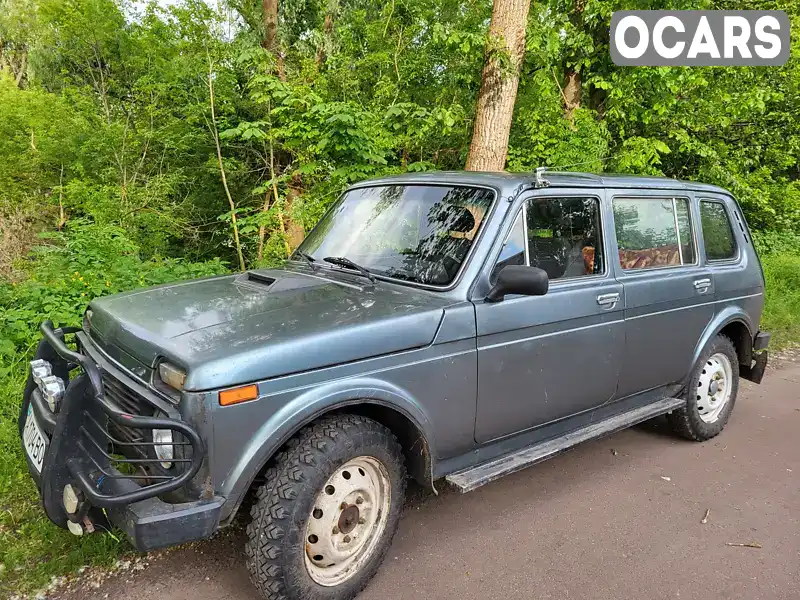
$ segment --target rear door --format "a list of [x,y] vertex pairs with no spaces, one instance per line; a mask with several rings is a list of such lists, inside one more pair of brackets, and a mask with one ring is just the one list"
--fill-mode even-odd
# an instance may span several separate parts
[[549,189],[539,191],[519,207],[505,243],[494,262],[494,274],[505,264],[528,264],[545,269],[550,277],[550,288],[546,295],[536,297],[508,296],[500,303],[475,302],[478,339],[478,400],[475,434],[476,440],[482,443],[588,411],[608,401],[614,394],[624,346],[621,286],[613,277],[606,255],[601,218],[604,206],[602,197],[588,190]]
[[714,315],[714,287],[711,273],[699,256],[696,231],[699,215],[691,193],[684,190],[614,190],[610,192],[614,223],[614,265],[617,279],[624,286],[625,350],[617,394],[619,398],[682,381],[686,374],[686,368],[702,333]]

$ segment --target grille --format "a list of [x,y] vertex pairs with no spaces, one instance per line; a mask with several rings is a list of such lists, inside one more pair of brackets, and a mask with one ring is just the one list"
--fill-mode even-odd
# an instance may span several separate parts
[[[136,416],[153,416],[155,411],[154,407],[146,401],[135,391],[106,372],[102,372],[102,376],[104,391],[107,398],[119,406],[123,411]],[[108,425],[108,433],[122,442],[144,442],[143,430],[139,429],[121,426],[109,420]],[[129,446],[118,449],[120,453],[132,458],[143,458],[147,456],[146,448],[139,446]]]
[[[161,442],[154,442],[152,434],[153,429],[147,426],[127,425],[125,415],[121,421],[105,417],[100,421],[88,411],[84,411],[85,419],[82,429],[86,443],[84,447],[90,460],[104,476],[113,479],[129,479],[144,487],[176,479],[187,470],[192,462],[192,444],[178,431],[172,430],[173,459],[167,461],[173,466],[163,467],[153,448]],[[106,400],[127,415],[138,417],[164,418],[157,410],[135,387],[124,382],[105,371],[100,372]],[[106,463],[116,471],[108,471],[101,466]]]
[[[66,469],[85,492],[93,505],[104,508],[125,505],[175,492],[183,501],[197,491],[191,482],[201,468],[205,449],[198,432],[178,415],[170,417],[159,410],[161,402],[145,387],[104,369],[105,360],[98,361],[85,334],[76,328],[53,329],[51,322],[47,321],[40,326],[46,340],[40,344],[37,357],[44,355],[68,371],[80,366],[84,372],[71,381],[65,399],[66,410],[59,417],[60,434],[66,442],[57,447],[58,478],[63,476],[61,469]],[[78,342],[77,352],[67,346],[64,334],[75,334]],[[171,456],[166,452],[160,460],[155,449],[165,447],[174,449]],[[54,358],[51,351],[61,358]]]
[[135,391],[120,381],[114,378],[107,373],[103,371],[102,376],[104,391],[107,398],[115,403],[123,410],[131,414],[139,416],[152,416],[154,412],[154,407],[146,401]]

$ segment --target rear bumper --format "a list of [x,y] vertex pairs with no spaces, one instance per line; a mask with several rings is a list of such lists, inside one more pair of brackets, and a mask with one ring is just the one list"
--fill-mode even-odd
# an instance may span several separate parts
[[768,363],[769,355],[767,348],[771,339],[771,334],[768,332],[759,331],[755,337],[753,344],[751,364],[740,366],[740,376],[759,385],[763,378],[766,367]]
[[[108,528],[109,522],[123,530],[136,548],[143,551],[208,537],[217,529],[223,499],[208,493],[194,501],[175,504],[163,501],[161,497],[180,488],[187,490],[203,464],[205,448],[195,429],[178,418],[132,414],[106,396],[103,379],[107,372],[90,354],[73,351],[64,342],[64,334],[76,334],[80,349],[88,344],[80,330],[73,328],[53,329],[48,321],[40,327],[44,336],[35,356],[50,363],[53,374],[68,384],[56,413],[50,409],[32,376],[27,380],[19,421],[19,430],[22,437],[29,412],[33,414],[47,441],[40,470],[25,451],[28,468],[39,489],[44,510],[51,521],[76,533]],[[155,455],[152,429],[169,429],[173,434],[175,458],[169,469],[164,469]],[[64,488],[68,485],[78,491],[78,509],[68,514],[64,504]],[[115,432],[123,430],[133,434],[123,442]],[[69,374],[80,366],[80,373],[70,380]]]

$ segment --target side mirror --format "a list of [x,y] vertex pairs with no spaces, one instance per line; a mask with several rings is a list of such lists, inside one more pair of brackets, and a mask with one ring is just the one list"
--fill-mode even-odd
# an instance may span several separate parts
[[507,294],[516,294],[532,296],[546,295],[549,287],[549,277],[544,269],[522,265],[507,265],[499,271],[496,282],[485,298],[485,302],[501,302]]

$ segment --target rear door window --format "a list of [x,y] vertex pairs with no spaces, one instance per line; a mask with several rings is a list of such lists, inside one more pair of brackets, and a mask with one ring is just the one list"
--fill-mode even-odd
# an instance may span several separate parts
[[706,257],[708,261],[729,260],[735,258],[737,253],[737,249],[732,226],[728,213],[723,203],[710,200],[700,200],[700,212]]
[[620,265],[625,270],[634,270],[676,267],[697,264],[689,201],[685,198],[614,198],[613,205],[616,238],[618,243]]

